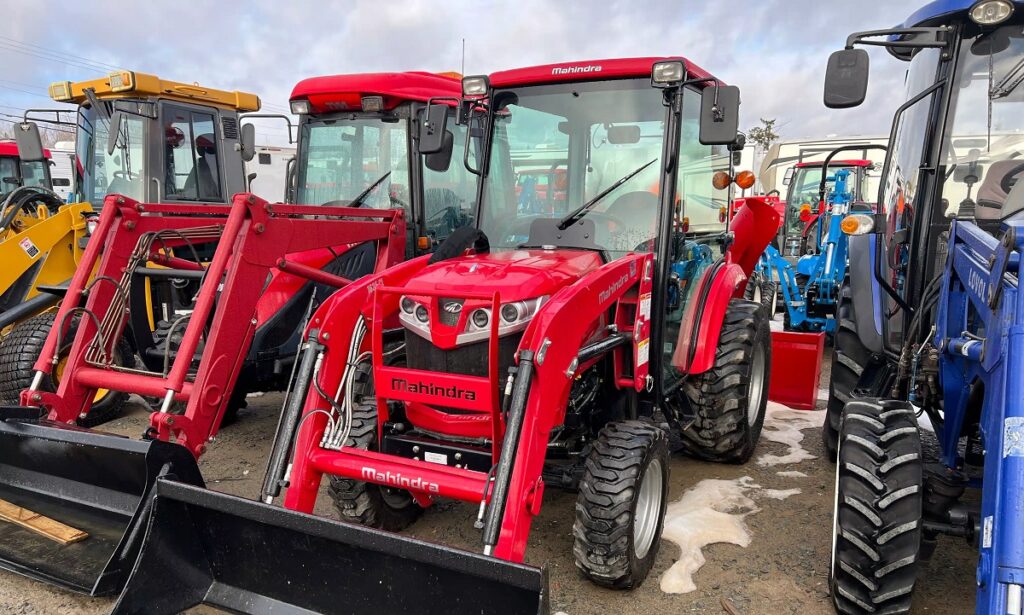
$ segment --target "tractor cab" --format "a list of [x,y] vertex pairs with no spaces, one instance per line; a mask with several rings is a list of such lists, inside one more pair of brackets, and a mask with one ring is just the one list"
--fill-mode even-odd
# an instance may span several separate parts
[[804,244],[809,248],[815,248],[815,244],[804,241],[808,234],[818,227],[817,222],[819,216],[824,213],[835,187],[839,172],[845,169],[843,177],[847,202],[865,202],[873,199],[874,195],[867,194],[869,174],[874,168],[874,164],[867,160],[836,160],[828,163],[825,180],[827,192],[825,202],[820,202],[819,188],[822,180],[823,164],[813,162],[799,162],[788,170],[783,182],[788,188],[784,209],[784,221],[780,231],[781,238],[780,247],[784,256],[793,258],[805,255]]
[[31,139],[33,121],[62,125],[73,125],[76,133],[75,188],[71,201],[92,203],[98,209],[107,194],[116,193],[145,202],[228,203],[233,194],[244,191],[245,184],[241,158],[237,155],[239,139],[238,113],[259,110],[260,102],[256,95],[235,91],[218,90],[199,85],[174,82],[140,72],[118,71],[101,78],[78,82],[56,82],[49,87],[49,94],[54,101],[77,105],[75,122],[65,121],[65,111],[29,111],[16,133]]
[[408,239],[406,245],[408,256],[431,252],[456,229],[471,223],[475,213],[476,179],[463,164],[467,142],[465,126],[448,122],[444,148],[426,155],[419,151],[418,127],[425,122],[424,112],[428,102],[435,100],[454,117],[455,103],[460,94],[460,82],[455,75],[409,72],[324,76],[303,80],[294,87],[291,98],[291,110],[300,117],[297,159],[289,174],[288,200],[305,204],[345,204],[376,209],[401,208],[406,214]]
[[0,183],[0,195],[6,194],[15,188],[23,186],[37,186],[52,190],[52,181],[49,167],[51,155],[48,149],[41,152],[45,160],[29,161],[22,161],[15,141],[0,141]]

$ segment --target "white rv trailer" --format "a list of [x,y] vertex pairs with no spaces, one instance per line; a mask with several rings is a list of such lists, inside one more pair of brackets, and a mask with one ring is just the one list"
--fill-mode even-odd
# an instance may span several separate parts
[[290,161],[294,159],[296,152],[294,148],[271,146],[257,146],[255,156],[249,161],[245,163],[246,174],[250,177],[255,174],[250,183],[249,191],[271,202],[277,202],[286,200],[286,187]]
[[74,191],[74,173],[75,145],[74,141],[59,141],[49,148],[51,155],[51,173],[53,189],[64,201],[68,201],[69,197]]

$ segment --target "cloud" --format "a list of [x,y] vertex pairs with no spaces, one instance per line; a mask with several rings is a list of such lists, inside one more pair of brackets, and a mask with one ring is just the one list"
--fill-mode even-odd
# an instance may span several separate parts
[[[826,111],[821,102],[822,79],[828,53],[841,47],[850,31],[893,26],[916,8],[920,0],[878,3],[869,10],[851,10],[849,2],[838,0],[721,0],[714,2],[663,0],[595,2],[562,2],[554,0],[466,1],[299,0],[286,3],[271,0],[167,1],[112,0],[105,2],[50,3],[17,2],[0,29],[0,112],[43,104],[49,81],[90,78],[103,71],[87,67],[93,63],[108,64],[228,89],[243,89],[259,93],[270,111],[284,111],[292,86],[302,78],[326,74],[394,70],[459,70],[464,37],[468,74],[557,61],[652,55],[683,55],[743,90],[743,127],[755,125],[759,117],[777,117],[784,138],[838,134],[884,134],[902,91],[904,65],[880,51],[872,52],[873,76],[867,104],[852,111]],[[36,46],[16,47],[11,40]],[[280,126],[271,135],[284,136]]]

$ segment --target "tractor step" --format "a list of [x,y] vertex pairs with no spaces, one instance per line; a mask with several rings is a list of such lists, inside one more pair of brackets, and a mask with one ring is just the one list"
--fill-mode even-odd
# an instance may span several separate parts
[[0,422],[0,499],[89,535],[85,538],[67,545],[18,524],[0,521],[0,567],[40,580],[92,595],[117,593],[130,572],[141,544],[142,532],[148,513],[148,496],[158,475],[173,475],[178,479],[202,486],[202,480],[194,458],[183,446],[159,441],[141,441],[90,431],[60,423]]
[[485,615],[548,614],[548,578],[544,570],[359,526],[311,516],[171,481],[157,481],[151,519],[139,560],[112,615],[159,615],[177,613],[202,604],[241,613],[333,613],[353,615],[375,615],[379,613],[416,613],[424,615],[470,613]]

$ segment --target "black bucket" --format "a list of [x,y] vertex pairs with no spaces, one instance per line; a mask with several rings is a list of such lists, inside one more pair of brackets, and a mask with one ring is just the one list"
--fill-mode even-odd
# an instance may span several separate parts
[[546,571],[393,534],[295,512],[162,479],[157,486],[144,546],[133,573],[112,613],[116,615],[157,615],[177,613],[201,604],[241,613],[335,613],[349,615],[384,615],[396,613],[501,615],[548,614],[548,587]]
[[141,546],[151,500],[149,496],[158,476],[167,476],[201,486],[203,482],[194,457],[183,446],[160,441],[144,441],[91,431],[60,423],[0,421],[0,498],[88,533],[88,539],[66,545],[0,519],[0,567],[40,580],[91,595],[115,594],[120,591],[132,569]]

